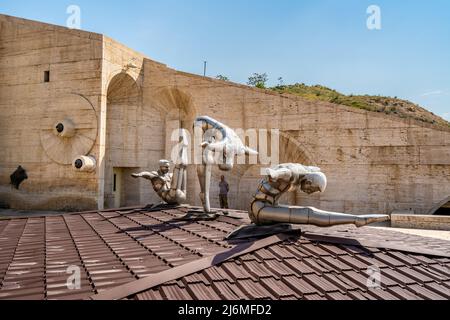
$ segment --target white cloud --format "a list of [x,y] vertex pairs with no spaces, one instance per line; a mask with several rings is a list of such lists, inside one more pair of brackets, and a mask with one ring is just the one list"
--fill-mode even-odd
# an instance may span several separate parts
[[435,95],[440,95],[444,93],[444,91],[440,90],[435,90],[437,91],[433,91],[422,94],[419,96],[423,97]]

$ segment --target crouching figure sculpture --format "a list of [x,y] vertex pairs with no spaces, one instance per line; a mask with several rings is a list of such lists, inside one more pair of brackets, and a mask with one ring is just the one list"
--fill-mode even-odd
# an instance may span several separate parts
[[315,225],[321,227],[327,227],[345,224],[353,224],[360,227],[373,223],[387,221],[391,218],[387,215],[353,215],[341,213],[324,211],[311,207],[289,206],[279,204],[278,202],[281,196],[288,192],[294,191],[298,189],[308,194],[312,194],[318,192],[324,192],[327,186],[327,179],[325,175],[319,168],[290,163],[291,164],[282,164],[271,169],[267,169],[267,175],[261,182],[251,204],[250,215],[252,222],[258,225],[266,225],[282,223],[297,224],[306,224]]
[[170,205],[178,205],[183,204],[186,200],[187,174],[186,168],[188,163],[187,150],[187,139],[184,131],[180,130],[180,149],[178,155],[178,157],[173,173],[170,173],[170,161],[161,159],[159,163],[160,167],[159,171],[136,173],[132,174],[132,177],[137,178],[143,178],[151,181],[154,190],[164,202]]

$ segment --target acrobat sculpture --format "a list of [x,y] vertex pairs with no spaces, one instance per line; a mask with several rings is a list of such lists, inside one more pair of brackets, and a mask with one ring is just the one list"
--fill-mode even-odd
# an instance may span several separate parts
[[179,205],[186,201],[187,174],[186,170],[188,161],[187,154],[187,140],[184,131],[180,130],[180,148],[177,161],[175,165],[174,172],[170,174],[170,161],[166,160],[159,160],[160,170],[152,172],[146,172],[131,174],[135,178],[143,178],[151,181],[154,190],[162,200],[168,204],[175,205]]
[[[209,195],[211,180],[212,165],[218,165],[219,169],[223,171],[231,171],[234,166],[234,160],[235,156],[248,155],[258,155],[257,151],[251,149],[245,146],[237,134],[227,126],[207,116],[196,118],[194,125],[194,129],[200,129],[202,133],[202,143],[201,145],[203,154],[202,165],[197,167],[197,172],[201,189],[200,198],[202,202],[205,213],[210,213],[211,211]],[[218,153],[219,157],[215,157]]]
[[280,223],[303,224],[308,224],[323,227],[327,227],[345,224],[353,224],[360,227],[373,223],[386,221],[391,218],[387,215],[353,215],[341,213],[324,211],[311,207],[292,206],[280,205],[278,202],[281,196],[288,192],[300,190],[308,194],[312,194],[318,192],[324,192],[327,186],[327,179],[325,175],[319,168],[290,163],[280,165],[271,169],[267,169],[267,175],[261,182],[256,193],[253,198],[249,215],[253,223],[260,225]]

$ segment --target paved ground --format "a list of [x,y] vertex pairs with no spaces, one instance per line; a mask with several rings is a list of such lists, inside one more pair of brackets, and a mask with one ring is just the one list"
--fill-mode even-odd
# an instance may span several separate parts
[[441,231],[431,230],[411,229],[392,228],[380,227],[376,227],[379,229],[389,230],[412,235],[416,235],[433,238],[437,239],[446,240],[450,241],[450,231]]

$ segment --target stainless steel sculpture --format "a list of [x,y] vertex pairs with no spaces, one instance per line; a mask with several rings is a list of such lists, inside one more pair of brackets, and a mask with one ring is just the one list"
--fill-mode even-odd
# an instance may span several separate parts
[[159,171],[136,173],[131,176],[137,178],[143,178],[151,181],[154,190],[162,200],[168,204],[175,205],[179,205],[186,201],[187,174],[186,170],[188,162],[187,153],[187,141],[184,131],[180,130],[180,148],[177,161],[173,173],[170,173],[170,161],[161,159],[159,163],[160,167]]
[[244,145],[238,135],[231,129],[227,126],[207,116],[203,116],[197,118],[194,124],[194,128],[200,129],[203,134],[202,143],[203,152],[202,165],[196,167],[201,189],[200,198],[202,202],[205,213],[211,212],[209,195],[211,180],[211,171],[213,165],[218,165],[219,169],[223,171],[229,171],[233,169],[234,165],[234,157],[246,154],[253,155],[259,154],[256,151],[249,148]]
[[281,196],[288,192],[294,191],[298,189],[308,194],[312,194],[318,192],[324,192],[327,186],[327,179],[324,173],[318,168],[289,163],[280,165],[271,169],[267,169],[267,175],[261,182],[251,204],[250,215],[252,222],[258,225],[264,225],[282,223],[315,225],[321,227],[327,227],[345,224],[353,224],[360,227],[373,223],[387,221],[391,218],[387,215],[353,215],[341,213],[324,211],[311,207],[289,206],[279,204],[278,202]]

